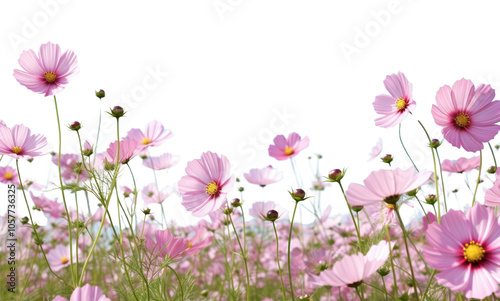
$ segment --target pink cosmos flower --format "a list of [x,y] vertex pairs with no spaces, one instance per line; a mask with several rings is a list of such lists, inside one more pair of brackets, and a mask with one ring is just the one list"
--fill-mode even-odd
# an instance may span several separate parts
[[175,156],[169,153],[164,153],[164,154],[158,157],[153,157],[147,158],[143,160],[143,165],[149,168],[156,170],[161,170],[169,168],[176,165],[177,164],[179,160],[179,156]]
[[377,202],[384,201],[389,204],[394,204],[398,201],[402,194],[413,190],[428,182],[432,172],[424,172],[416,173],[414,168],[412,167],[405,171],[400,169],[390,170],[381,170],[372,172],[364,181],[364,186],[356,183],[350,184],[346,193],[348,199],[351,206],[365,206],[377,203]]
[[389,247],[387,242],[383,240],[376,245],[372,246],[365,256],[361,253],[343,256],[343,259],[335,263],[332,269],[325,270],[318,276],[313,275],[312,278],[311,283],[321,286],[326,285],[337,287],[344,286],[358,286],[364,280],[368,278],[379,269],[378,268],[384,264],[389,256]]
[[188,211],[192,211],[193,215],[199,217],[205,216],[209,213],[217,210],[226,202],[227,194],[232,188],[234,183],[234,179],[230,172],[230,164],[228,159],[223,154],[220,158],[216,153],[206,152],[202,154],[201,158],[188,162],[187,166],[185,170],[187,174],[181,178],[178,184],[178,189],[182,197],[182,204]]
[[500,260],[500,225],[493,209],[486,208],[482,204],[477,204],[468,210],[467,214],[452,209],[441,218],[441,224],[434,223],[429,226],[425,236],[429,245],[424,246],[423,256],[429,265],[440,272],[435,276],[438,283],[456,292],[464,291],[467,298],[482,299],[497,291],[500,280],[500,269],[498,264]]
[[390,95],[383,94],[376,97],[373,105],[376,113],[383,115],[375,119],[375,125],[386,128],[395,126],[401,123],[405,119],[407,115],[415,109],[416,103],[412,98],[412,84],[408,82],[404,74],[400,72],[397,74],[388,75],[384,81],[384,84]]
[[494,138],[500,128],[496,123],[500,121],[500,101],[492,101],[495,96],[495,91],[488,85],[481,84],[477,89],[470,80],[462,79],[455,82],[452,88],[446,85],[439,89],[436,96],[437,104],[432,106],[432,113],[435,123],[444,127],[442,131],[444,138],[454,146],[458,148],[463,147],[466,151],[473,152],[483,149],[483,143],[487,142]]
[[286,210],[272,201],[268,201],[266,202],[257,202],[253,203],[252,207],[250,208],[249,213],[252,216],[260,219],[265,221],[267,219],[263,218],[267,215],[267,212],[271,210],[275,210],[279,213],[280,217],[285,214],[286,216]]
[[[81,161],[81,156],[76,154],[61,154],[61,164],[62,176],[65,181],[77,181],[81,182],[88,179],[88,174],[84,167],[82,166]],[[59,162],[59,156],[52,156],[52,162],[57,166]]]
[[383,145],[383,142],[381,138],[380,137],[377,143],[372,149],[368,161],[371,161],[381,153]]
[[[89,284],[84,285],[86,286],[81,287],[77,287],[73,292],[69,301],[107,301],[111,301],[111,299],[107,298],[104,294],[100,287],[96,286],[92,286]],[[52,301],[68,301],[65,297],[58,296]]]
[[151,121],[147,126],[145,134],[139,129],[131,129],[127,134],[127,138],[137,141],[138,148],[138,152],[142,151],[148,147],[157,146],[161,145],[165,140],[174,136],[170,130],[165,130],[163,126],[160,122],[156,121]]
[[[60,270],[69,265],[70,265],[70,250],[69,246],[67,246],[60,244],[50,251],[46,256],[49,264],[53,271],[56,272]],[[73,258],[75,261],[76,257],[76,249],[73,249]],[[81,252],[78,253],[81,254]]]
[[282,173],[270,165],[261,169],[250,169],[249,173],[245,173],[244,176],[248,182],[254,184],[262,186],[260,187],[264,187],[267,185],[275,183],[283,179],[283,175]]
[[2,183],[9,184],[13,184],[17,186],[21,185],[20,184],[19,182],[17,170],[9,166],[4,166],[6,167],[0,167],[0,182]]
[[291,158],[295,156],[309,145],[309,138],[307,137],[301,140],[301,136],[296,133],[290,133],[286,139],[283,135],[279,135],[274,138],[274,145],[270,145],[268,151],[270,156],[278,160],[285,160]]
[[59,202],[50,200],[42,195],[37,197],[30,191],[31,197],[35,205],[39,208],[46,214],[47,214],[54,218],[58,218],[62,216],[63,212],[65,212],[65,209],[64,204],[60,203]]
[[84,143],[82,151],[83,154],[89,156],[93,153],[93,147],[87,139]]
[[49,152],[46,150],[47,142],[45,137],[41,135],[31,135],[30,129],[21,124],[22,125],[16,125],[11,129],[7,127],[0,127],[0,155],[7,155],[13,157],[14,159],[18,159],[26,157],[28,159],[38,156],[44,155]]
[[142,189],[142,195],[145,204],[156,203],[161,203],[171,195],[173,191],[172,187],[167,186],[159,192],[157,186],[153,183],[146,186]]
[[484,205],[486,206],[490,206],[492,207],[500,205],[500,176],[499,178],[500,169],[496,174],[496,179],[492,187],[485,192],[485,198]]
[[14,69],[14,76],[19,83],[32,91],[48,96],[57,94],[64,89],[64,85],[68,83],[70,78],[79,72],[76,55],[72,51],[68,50],[61,55],[61,50],[59,45],[49,42],[40,46],[38,58],[33,50],[23,51],[18,61],[21,66],[24,70]]
[[152,258],[164,258],[167,256],[171,259],[178,259],[184,256],[184,252],[190,248],[189,244],[190,244],[188,239],[176,237],[171,233],[167,230],[156,230],[155,233],[156,243],[152,238],[148,236],[146,238],[145,246],[152,255]]
[[6,123],[2,120],[0,120],[0,127],[5,127],[6,125]]
[[[128,138],[128,137],[120,141],[120,157],[119,159],[122,164],[126,164],[136,155],[137,155],[142,146],[138,145],[137,140],[132,139]],[[111,143],[106,151],[106,160],[109,162],[116,162],[117,157],[118,143],[119,142],[115,141]]]
[[447,159],[442,162],[441,169],[444,171],[459,173],[472,170],[479,167],[481,161],[479,156],[474,157],[468,159],[463,157],[462,157],[457,160],[453,161],[451,161]]

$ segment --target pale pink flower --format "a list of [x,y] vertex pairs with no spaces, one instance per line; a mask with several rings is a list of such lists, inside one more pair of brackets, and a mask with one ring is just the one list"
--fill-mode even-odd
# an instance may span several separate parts
[[280,216],[281,217],[282,215],[286,215],[287,211],[283,208],[272,201],[268,201],[266,202],[257,202],[253,203],[251,209],[250,207],[249,214],[252,216],[260,219],[265,221],[266,219],[265,218],[269,210],[276,210]]
[[22,125],[16,125],[11,129],[5,126],[0,128],[0,155],[7,155],[12,157],[15,159],[25,158],[29,159],[37,156],[41,156],[47,154],[49,150],[46,150],[47,142],[45,137],[41,135],[31,135],[30,129],[21,124]]
[[163,126],[160,122],[156,121],[151,121],[147,126],[145,134],[139,129],[131,129],[127,134],[127,138],[137,141],[139,152],[149,147],[158,146],[162,144],[165,140],[174,136],[170,130],[165,130]]
[[36,206],[37,207],[41,209],[44,213],[49,215],[54,218],[60,218],[65,210],[64,204],[60,203],[59,202],[50,200],[42,195],[37,197],[30,191],[30,194],[33,201]]
[[[69,301],[107,301],[111,301],[111,299],[107,298],[104,294],[100,287],[96,286],[92,286],[89,284],[84,285],[86,286],[81,287],[77,287],[73,292],[71,296]],[[58,296],[52,301],[68,301],[65,297]]]
[[462,157],[457,160],[452,161],[447,159],[443,161],[441,165],[441,169],[444,171],[459,173],[472,170],[479,167],[480,163],[481,160],[479,156],[474,157],[468,159],[463,157]]
[[[54,272],[56,272],[64,268],[65,267],[70,265],[70,248],[71,247],[60,244],[61,245],[58,245],[48,253],[47,254],[47,259],[50,266]],[[76,263],[76,250],[74,247],[73,252],[73,259]],[[81,254],[81,252],[78,253]]]
[[[141,147],[135,139],[126,138],[120,141],[120,156],[119,161],[123,164],[127,164],[132,158],[136,156],[139,151]],[[106,160],[109,162],[116,162],[117,158],[118,142],[114,141],[115,142],[111,143],[106,151]]]
[[313,275],[310,283],[321,286],[327,285],[336,287],[354,285],[359,285],[361,281],[368,279],[373,274],[377,271],[378,268],[384,264],[389,256],[389,245],[384,239],[376,245],[372,246],[366,255],[359,253],[352,255],[346,255],[339,261],[335,263],[332,269],[328,269],[322,272],[317,276]]
[[488,85],[481,84],[477,89],[470,80],[462,79],[455,82],[452,88],[446,85],[440,88],[436,95],[437,105],[433,105],[432,110],[432,114],[436,124],[444,127],[442,131],[444,138],[454,146],[458,148],[463,147],[466,151],[473,152],[483,149],[483,143],[487,142],[494,138],[500,128],[496,123],[500,121],[500,101],[493,101],[496,92]]
[[493,207],[496,206],[500,205],[500,168],[496,173],[496,179],[492,187],[485,191],[485,198],[484,205]]
[[177,164],[179,160],[179,156],[175,156],[169,153],[164,153],[164,154],[158,157],[150,157],[143,160],[143,165],[149,168],[156,170],[160,170],[167,169]]
[[228,192],[233,188],[234,180],[230,173],[230,164],[228,159],[224,156],[219,157],[216,153],[206,152],[202,154],[201,158],[188,162],[187,166],[185,170],[187,174],[181,178],[178,184],[178,189],[182,197],[182,204],[187,210],[192,212],[195,216],[200,217],[204,216],[211,212],[218,210],[226,201]]
[[377,96],[373,104],[375,111],[379,114],[384,115],[375,119],[375,125],[386,128],[388,127],[392,127],[401,123],[405,119],[407,115],[415,109],[416,103],[412,98],[412,84],[407,79],[403,73],[394,74],[388,75],[384,81],[384,84],[390,95],[384,94]]
[[368,161],[371,161],[381,153],[383,146],[383,142],[381,138],[380,137],[377,143],[372,149],[370,153],[370,157],[369,157]]
[[178,259],[184,256],[187,249],[189,249],[189,239],[176,237],[171,233],[167,230],[156,230],[155,233],[156,243],[152,238],[148,236],[146,238],[145,246],[147,250],[152,254],[152,258],[163,258],[167,257],[171,259]]
[[498,220],[495,216],[495,209],[487,208],[480,204],[476,205],[468,210],[467,214],[452,209],[441,218],[441,224],[435,223],[429,225],[425,235],[429,245],[424,246],[423,255],[427,264],[439,271],[435,277],[438,283],[450,289],[454,292],[465,292],[466,298],[482,299],[497,291],[500,280],[500,268],[498,264],[500,260],[500,225]]
[[6,123],[2,120],[0,120],[0,127],[4,127],[7,126]]
[[40,46],[38,58],[33,50],[23,51],[18,61],[21,66],[24,70],[14,69],[14,76],[19,83],[32,91],[48,96],[57,94],[64,89],[64,85],[68,83],[70,78],[79,72],[76,55],[70,50],[65,51],[62,55],[59,45],[49,42]]
[[[81,162],[81,155],[73,154],[61,154],[61,162],[62,178],[66,181],[77,181],[81,182],[88,179],[88,174]],[[59,162],[59,156],[52,156],[52,162],[57,166]]]
[[9,184],[13,184],[17,186],[21,185],[19,184],[18,174],[16,169],[10,166],[6,166],[4,167],[0,167],[0,182],[2,183]]
[[264,187],[267,185],[275,183],[283,179],[283,174],[281,172],[269,165],[269,166],[265,167],[261,169],[252,169],[247,173],[244,174],[245,179],[250,183],[258,185]]
[[413,190],[428,182],[432,172],[424,172],[416,173],[414,168],[412,167],[404,171],[400,169],[390,170],[382,170],[371,172],[369,176],[364,180],[364,186],[356,183],[351,183],[348,188],[346,194],[351,206],[365,206],[384,201],[389,204],[395,204],[403,194]]
[[157,185],[153,183],[146,186],[142,189],[142,196],[145,204],[156,203],[161,203],[171,195],[173,191],[172,187],[166,186],[168,187],[166,187],[160,191],[158,191]]
[[307,137],[301,140],[301,136],[296,133],[290,133],[286,139],[283,135],[279,135],[274,138],[274,144],[269,146],[268,151],[270,156],[278,160],[285,160],[292,157],[297,156],[299,152],[308,147],[309,143],[309,138]]

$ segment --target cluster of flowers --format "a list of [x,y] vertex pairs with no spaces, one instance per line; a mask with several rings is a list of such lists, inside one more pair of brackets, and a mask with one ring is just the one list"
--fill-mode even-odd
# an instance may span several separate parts
[[[23,124],[10,127],[0,122],[0,155],[12,157],[16,166],[0,166],[0,182],[19,186],[29,213],[18,232],[21,243],[19,300],[25,295],[37,300],[226,300],[365,300],[453,300],[495,298],[500,292],[500,221],[496,210],[500,200],[500,180],[493,180],[482,201],[476,200],[476,193],[482,177],[498,173],[496,164],[482,173],[484,144],[490,142],[500,130],[500,101],[494,101],[494,90],[488,85],[474,86],[470,80],[461,79],[452,86],[440,87],[432,113],[436,124],[443,127],[443,138],[452,145],[470,152],[481,151],[477,157],[440,161],[438,149],[444,141],[429,138],[429,151],[434,159],[434,171],[419,171],[417,166],[404,170],[391,168],[374,171],[361,184],[351,183],[345,191],[342,182],[347,170],[334,169],[323,178],[317,169],[310,189],[299,187],[289,192],[292,206],[271,202],[254,202],[248,213],[254,219],[245,219],[244,183],[232,174],[228,157],[208,151],[188,163],[184,175],[175,186],[159,189],[155,171],[168,170],[179,162],[178,156],[167,153],[157,157],[150,156],[149,149],[160,146],[173,135],[158,121],[149,122],[145,131],[131,128],[125,137],[117,136],[104,153],[96,153],[97,139],[94,144],[80,141],[81,123],[73,122],[68,127],[78,135],[80,152],[76,154],[61,154],[61,136],[59,140],[59,153],[52,153],[52,161],[58,168],[61,201],[50,199],[39,192],[55,189],[21,177],[19,159],[31,160],[50,153],[45,136],[33,134]],[[58,45],[48,43],[41,46],[38,56],[31,50],[22,53],[18,62],[24,70],[15,70],[14,75],[18,82],[32,91],[54,97],[57,112],[56,96],[78,71],[77,58],[71,50],[62,53]],[[377,96],[372,106],[380,116],[374,123],[382,127],[399,126],[416,107],[412,94],[412,85],[402,73],[388,75],[384,82],[389,94]],[[444,183],[443,172],[468,173],[480,169],[470,205],[465,211],[452,209]],[[290,160],[293,168],[295,157],[309,145],[309,139],[292,132],[288,137],[278,135],[268,150],[270,157],[280,161]],[[186,211],[197,217],[208,217],[191,226],[181,227],[168,224],[162,204],[170,195],[179,192]],[[162,221],[154,217],[149,208],[137,209],[139,193],[130,164],[137,157],[142,158],[142,164],[155,172],[155,182],[141,188],[143,205],[161,204]],[[349,216],[330,216],[332,205],[323,210],[319,201],[327,185],[338,185],[348,208]],[[283,179],[283,174],[272,166],[251,170],[243,176],[249,184],[266,187]],[[401,206],[419,204],[423,218],[404,223],[400,213]],[[317,218],[313,224],[294,224],[297,208],[305,208]],[[42,227],[32,217],[31,210],[41,210],[51,221]],[[114,117],[119,130],[119,119],[127,113],[117,105],[107,113]],[[133,186],[121,182],[120,172],[126,165],[133,180]],[[89,212],[78,208],[78,195],[86,197]],[[382,143],[381,139],[371,152],[371,160],[381,154]],[[69,207],[68,193],[74,194],[76,209]],[[111,214],[109,209],[115,198],[118,215]],[[390,165],[393,157],[388,155],[380,159]],[[239,198],[229,199],[228,193],[239,192]],[[90,203],[98,203],[99,207],[92,213]],[[10,296],[3,290],[0,294],[2,301]],[[95,93],[98,98],[106,97],[101,89]],[[431,188],[434,194],[423,194]],[[26,191],[34,205],[30,206]]]

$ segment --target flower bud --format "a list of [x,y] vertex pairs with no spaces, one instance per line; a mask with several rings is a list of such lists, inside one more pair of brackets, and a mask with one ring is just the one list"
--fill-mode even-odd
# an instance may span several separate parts
[[493,174],[496,172],[497,168],[496,166],[491,166],[487,171],[488,173]]
[[29,221],[29,220],[27,216],[26,216],[22,218],[21,219],[20,221],[22,225],[26,225]]
[[439,147],[442,143],[437,139],[432,139],[430,143],[430,147],[435,149]]
[[239,198],[234,198],[231,203],[232,206],[235,207],[240,207],[242,204]]
[[393,156],[389,154],[387,154],[387,155],[381,158],[381,159],[384,163],[388,163],[390,166],[390,164],[393,160]]
[[412,197],[416,196],[416,195],[418,192],[420,188],[418,186],[417,188],[406,193],[407,195]]
[[352,210],[356,212],[359,212],[365,207],[361,206],[354,206],[350,208],[352,209]]
[[278,219],[279,218],[279,214],[276,210],[272,209],[273,210],[269,210],[266,215],[265,219],[269,221],[274,221]]
[[298,300],[303,301],[307,301],[312,300],[312,298],[309,294],[305,293],[307,294],[304,294],[298,297]]
[[344,176],[344,174],[346,173],[339,169],[335,169],[331,171],[330,171],[328,175],[328,178],[334,182],[339,182]]
[[126,113],[122,107],[120,106],[116,106],[109,110],[112,111],[107,113],[116,118],[118,118],[122,117]]
[[382,265],[378,270],[377,268],[377,273],[382,277],[383,277],[387,276],[390,272],[390,270],[388,266],[384,264],[385,265]]
[[77,130],[81,129],[81,125],[80,122],[76,121],[72,123],[68,126],[69,128],[70,129],[74,131],[79,131]]
[[239,192],[243,192],[244,190],[244,188],[243,187],[239,187],[238,190]]
[[145,215],[149,215],[151,211],[148,207],[147,209],[143,209],[142,211]]
[[430,205],[433,205],[437,200],[436,196],[432,194],[430,194],[425,197],[425,199],[426,203]]
[[30,158],[26,160],[30,163],[33,162],[34,158]]
[[205,289],[206,290],[202,290],[200,293],[201,296],[203,297],[207,297],[209,293],[209,291]]
[[101,99],[105,97],[105,91],[101,89],[99,91],[95,91],[96,97],[99,97],[97,98]]
[[234,208],[226,207],[221,211],[226,215],[229,215],[233,213],[234,210],[232,209]]

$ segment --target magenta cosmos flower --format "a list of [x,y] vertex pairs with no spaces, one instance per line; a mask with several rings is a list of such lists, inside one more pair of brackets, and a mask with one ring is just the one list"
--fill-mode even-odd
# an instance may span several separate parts
[[375,119],[375,125],[386,128],[388,127],[392,127],[401,123],[405,119],[409,112],[411,112],[415,109],[416,103],[412,98],[412,85],[407,79],[403,73],[399,72],[395,74],[388,75],[384,81],[385,86],[390,95],[384,94],[378,96],[377,95],[373,104],[376,113],[383,115]]
[[59,45],[49,42],[40,46],[38,58],[33,50],[23,51],[18,61],[21,66],[24,70],[14,69],[14,76],[19,83],[32,91],[48,96],[57,94],[64,89],[64,85],[68,83],[70,78],[79,72],[76,55],[72,51],[68,50],[62,54]]
[[155,235],[156,243],[152,238],[147,235],[145,245],[149,251],[152,255],[153,259],[159,258],[163,258],[167,257],[171,259],[178,259],[185,255],[185,251],[186,251],[191,247],[188,239],[176,237],[171,233],[167,230],[155,230]]
[[346,193],[348,199],[351,206],[365,206],[377,203],[378,202],[383,201],[390,205],[395,204],[403,194],[413,190],[428,182],[432,172],[424,172],[416,173],[414,168],[412,167],[404,171],[400,169],[390,170],[382,170],[371,172],[369,176],[364,180],[364,186],[356,183],[350,184]]
[[459,173],[472,170],[479,167],[481,161],[479,156],[474,157],[468,159],[463,157],[462,157],[457,160],[452,161],[447,159],[442,162],[441,169],[444,171]]
[[165,140],[174,136],[170,130],[165,130],[163,126],[160,122],[156,121],[151,121],[147,126],[145,134],[139,129],[131,129],[127,134],[127,138],[129,138],[137,141],[139,152],[149,147],[158,146],[162,144]]
[[283,135],[279,135],[274,138],[274,145],[270,145],[268,151],[270,156],[278,160],[285,160],[291,158],[295,156],[309,145],[309,138],[307,137],[301,140],[301,136],[296,133],[290,133],[286,139]]
[[258,185],[264,187],[267,185],[275,183],[282,180],[283,176],[281,172],[269,165],[269,166],[265,167],[261,169],[252,169],[247,173],[244,174],[245,179],[250,183]]
[[337,287],[343,286],[356,287],[360,285],[362,281],[368,278],[377,271],[377,269],[385,263],[389,255],[389,245],[384,239],[376,245],[372,246],[366,255],[359,253],[352,255],[346,255],[339,261],[334,264],[333,268],[321,272],[319,276],[313,275],[310,283],[321,286],[325,285]]
[[17,159],[26,157],[28,159],[38,156],[44,155],[49,152],[46,150],[47,142],[45,137],[41,135],[31,135],[31,130],[22,124],[20,125],[16,125],[11,129],[7,127],[0,127],[0,155],[7,155]]
[[444,138],[454,146],[458,148],[463,147],[466,151],[473,152],[483,149],[483,143],[487,142],[494,138],[500,128],[496,123],[500,121],[500,101],[492,101],[495,96],[495,91],[488,85],[481,84],[476,90],[471,80],[462,79],[455,82],[452,88],[446,85],[439,89],[436,96],[437,106],[433,105],[432,110],[432,114],[436,124],[444,127],[442,131]]
[[[111,299],[107,298],[104,294],[100,287],[96,286],[92,286],[89,284],[84,285],[86,286],[81,287],[77,287],[73,292],[71,296],[69,301],[107,301],[111,301]],[[68,301],[65,297],[58,296],[52,301]]]
[[175,156],[169,153],[165,153],[158,157],[150,157],[143,160],[143,165],[149,168],[156,170],[160,170],[167,169],[177,164],[179,160],[179,156]]
[[192,212],[194,216],[201,217],[209,213],[217,210],[226,202],[227,194],[232,188],[234,183],[234,179],[230,173],[230,164],[228,159],[224,156],[219,157],[216,153],[207,152],[202,154],[201,158],[189,162],[185,170],[187,174],[181,178],[178,184],[178,189],[182,197],[182,204],[187,210]]
[[[134,156],[138,154],[138,153],[141,148],[136,140],[128,138],[126,138],[120,141],[120,157],[119,159],[122,164],[127,164]],[[115,141],[111,143],[106,151],[106,158],[107,162],[116,162],[117,157],[118,143],[119,142]]]
[[426,235],[429,245],[424,246],[424,258],[429,265],[440,272],[435,276],[439,284],[449,288],[455,292],[465,292],[466,298],[482,299],[497,291],[500,280],[500,225],[493,209],[489,209],[480,204],[476,205],[468,210],[467,214],[452,209],[441,218],[441,224],[434,223],[429,226]]

